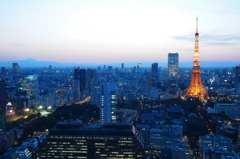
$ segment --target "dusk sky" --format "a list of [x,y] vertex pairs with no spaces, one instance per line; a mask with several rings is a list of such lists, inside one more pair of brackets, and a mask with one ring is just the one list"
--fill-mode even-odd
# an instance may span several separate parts
[[167,57],[168,53],[179,53],[180,62],[189,61],[193,61],[194,43],[194,38],[196,23],[196,17],[198,16],[199,35],[199,49],[201,61],[231,61],[236,62],[240,61],[240,0],[134,0],[0,0],[0,62],[7,61],[23,60],[27,58],[32,58],[41,61],[49,61],[79,63],[113,63],[146,61],[147,62],[167,62]]

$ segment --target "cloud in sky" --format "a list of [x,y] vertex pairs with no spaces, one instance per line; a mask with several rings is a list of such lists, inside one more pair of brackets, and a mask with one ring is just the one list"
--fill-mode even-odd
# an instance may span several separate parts
[[240,36],[238,19],[240,14],[240,9],[238,4],[238,0],[232,0],[220,2],[216,0],[209,1],[205,0],[187,0],[181,1],[175,0],[165,1],[153,0],[149,1],[145,0],[135,0],[131,1],[127,0],[116,1],[110,0],[91,0],[85,1],[73,0],[69,1],[63,0],[44,0],[40,1],[22,0],[21,1],[15,0],[10,1],[6,0],[0,1],[0,21],[2,22],[0,26],[0,57],[1,61],[12,60],[19,60],[31,57],[38,60],[63,62],[104,63],[122,62],[143,61],[166,62],[168,52],[179,52],[181,61],[192,61],[193,53],[196,14],[198,14],[199,20],[200,46],[200,53],[201,60],[215,60],[217,55],[219,60],[226,60],[223,56],[227,52],[229,61],[239,61],[236,50],[239,50],[239,44]]

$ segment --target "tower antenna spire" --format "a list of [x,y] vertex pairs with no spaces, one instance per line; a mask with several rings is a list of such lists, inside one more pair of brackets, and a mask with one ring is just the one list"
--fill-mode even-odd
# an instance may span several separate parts
[[198,33],[198,16],[196,19],[196,33]]

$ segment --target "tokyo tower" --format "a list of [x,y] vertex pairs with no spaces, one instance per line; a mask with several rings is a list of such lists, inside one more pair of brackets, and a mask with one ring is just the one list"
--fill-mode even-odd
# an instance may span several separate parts
[[186,97],[190,97],[199,98],[199,100],[204,101],[204,99],[209,98],[209,97],[204,86],[203,87],[202,80],[200,74],[200,68],[199,51],[199,41],[198,24],[198,17],[196,20],[196,27],[195,40],[194,57],[193,65],[192,69],[192,73],[191,82],[189,87],[187,91],[183,97],[184,100]]

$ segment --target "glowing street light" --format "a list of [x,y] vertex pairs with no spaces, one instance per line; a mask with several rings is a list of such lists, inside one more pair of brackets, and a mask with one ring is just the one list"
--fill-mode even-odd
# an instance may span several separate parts
[[30,112],[28,111],[31,109],[27,108],[25,110],[26,112]]

